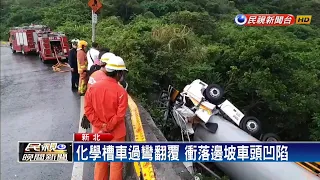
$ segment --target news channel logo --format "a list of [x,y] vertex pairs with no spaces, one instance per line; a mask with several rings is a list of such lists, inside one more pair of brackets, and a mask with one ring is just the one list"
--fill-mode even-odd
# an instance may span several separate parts
[[243,14],[239,14],[234,18],[236,19],[234,19],[236,24],[240,26],[241,26],[245,25],[247,21],[247,17]]
[[59,143],[55,142],[51,143],[44,143],[40,142],[38,143],[27,143],[27,146],[25,148],[25,152],[41,152],[58,151],[66,151],[67,149],[67,145],[64,143]]
[[58,150],[66,150],[67,148],[68,147],[64,144],[58,144],[56,148]]

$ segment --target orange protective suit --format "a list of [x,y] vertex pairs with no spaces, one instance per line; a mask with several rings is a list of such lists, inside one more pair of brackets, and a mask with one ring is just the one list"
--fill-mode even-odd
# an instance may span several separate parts
[[[119,85],[115,79],[106,76],[106,79],[104,79],[91,85],[85,95],[85,105],[84,107],[86,116],[91,123],[93,132],[97,133],[101,131],[111,133],[114,137],[113,141],[124,142],[126,134],[125,119],[126,111],[128,107],[128,95],[124,88]],[[94,180],[108,180],[108,163],[104,162],[96,162],[95,167]],[[116,162],[118,163],[112,162],[114,163],[110,163],[110,180],[122,180],[123,163]]]
[[[119,180],[123,180],[122,176],[123,174],[123,163],[121,162],[114,162],[110,163],[110,169],[108,173],[108,169],[109,163],[105,162],[97,162],[95,163],[94,176],[94,180]],[[112,140],[112,142],[123,142],[125,141],[125,137],[121,138]],[[93,130],[93,133],[97,133],[97,132]],[[109,173],[110,175],[109,179],[108,179]]]
[[77,50],[77,56],[78,70],[79,76],[78,93],[80,94],[84,94],[86,92],[88,79],[87,74],[87,65],[88,67],[87,57],[85,51],[81,49]]
[[100,70],[98,70],[91,74],[90,78],[89,76],[88,86],[87,84],[87,89],[89,89],[91,85],[95,84],[95,83],[100,81],[106,79],[107,77],[106,73]]

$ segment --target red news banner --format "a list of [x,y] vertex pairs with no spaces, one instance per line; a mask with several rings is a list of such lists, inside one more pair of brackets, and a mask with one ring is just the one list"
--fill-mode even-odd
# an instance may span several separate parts
[[113,138],[112,134],[108,133],[75,133],[74,136],[74,141],[79,141],[83,142],[88,141],[111,141]]
[[294,24],[295,22],[295,18],[293,15],[289,14],[245,14],[246,19],[247,21],[245,24],[245,26],[289,26]]

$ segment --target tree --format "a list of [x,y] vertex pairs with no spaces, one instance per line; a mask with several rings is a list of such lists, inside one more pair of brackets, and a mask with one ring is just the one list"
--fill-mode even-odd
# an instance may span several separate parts
[[[163,120],[160,116],[159,111],[154,105],[154,101],[161,89],[166,89],[169,83],[180,90],[195,79],[200,79],[208,83],[219,83],[225,88],[227,97],[238,107],[247,114],[257,116],[263,123],[263,127],[266,132],[274,132],[279,134],[283,140],[320,140],[320,74],[319,51],[320,47],[319,14],[319,2],[315,0],[300,1],[294,0],[277,1],[221,0],[163,0],[159,1],[149,0],[104,0],[102,8],[98,16],[99,21],[97,25],[97,41],[101,46],[110,47],[112,52],[124,58],[129,69],[128,79],[131,94],[135,96],[146,105],[156,122],[169,139],[175,138],[172,122]],[[44,0],[30,4],[28,0],[1,1],[1,36],[6,39],[8,27],[32,23],[43,23],[67,34],[70,39],[76,38],[91,41],[91,13],[86,0],[58,0],[54,1]],[[273,13],[312,14],[312,25],[295,25],[288,27],[238,27],[233,22],[234,15],[241,13]]]

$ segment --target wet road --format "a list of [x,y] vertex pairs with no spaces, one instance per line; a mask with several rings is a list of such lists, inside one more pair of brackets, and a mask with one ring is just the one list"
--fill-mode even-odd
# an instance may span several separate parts
[[12,54],[10,49],[6,47],[1,47],[1,138],[1,180],[70,180],[72,171],[72,164],[19,164],[17,161],[17,141],[52,141],[57,140],[64,141],[68,141],[72,140],[72,134],[78,131],[80,107],[80,98],[70,90],[70,73],[56,73],[52,71],[51,65],[45,65],[39,60],[37,56],[24,56],[20,54]]

